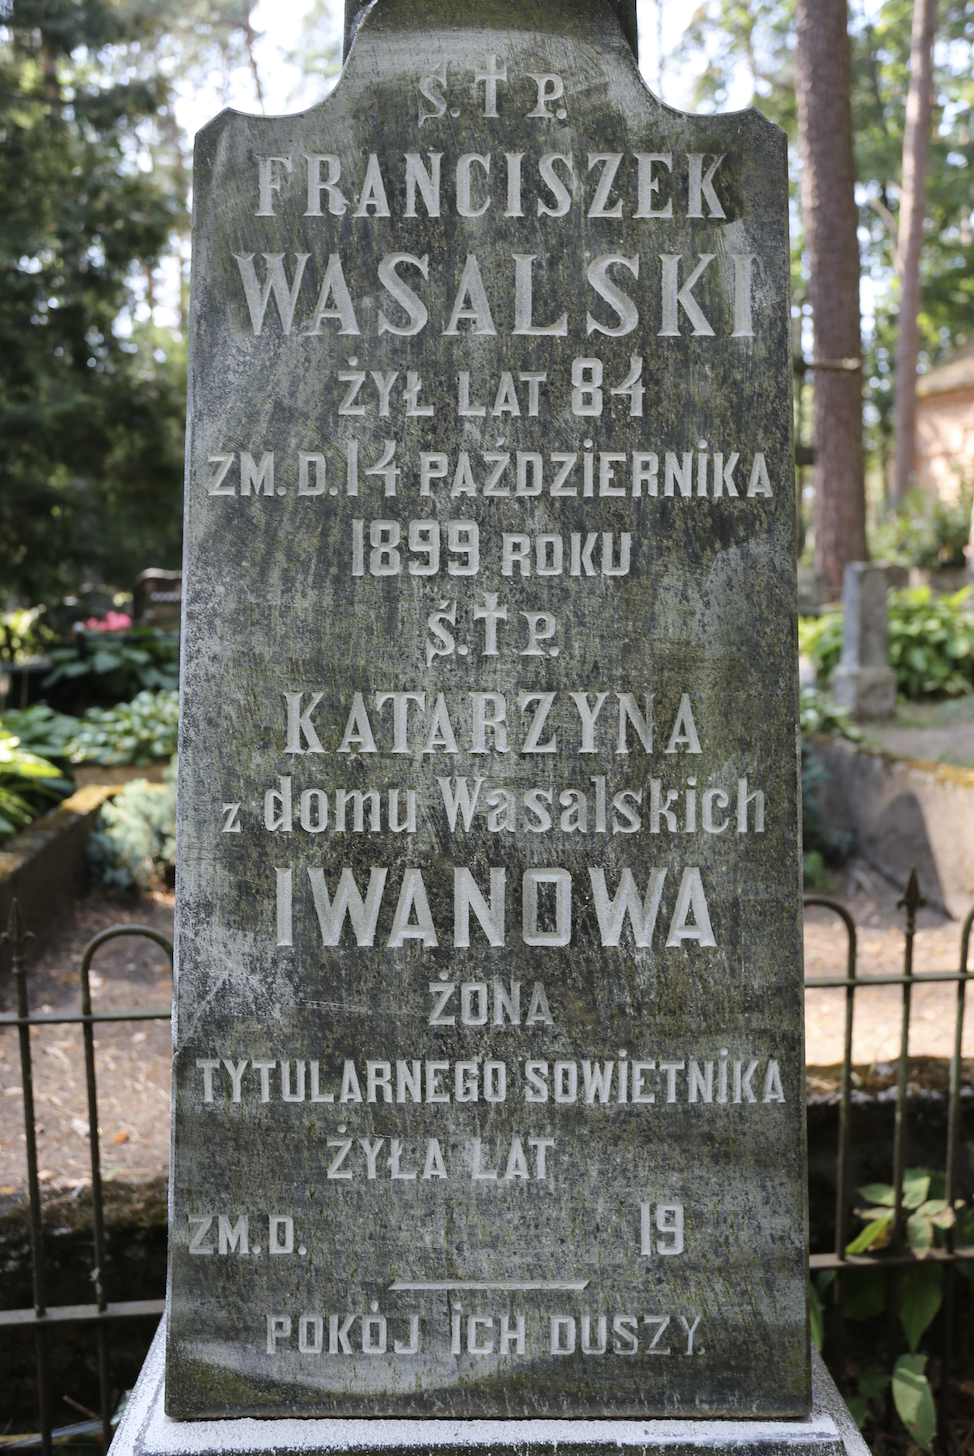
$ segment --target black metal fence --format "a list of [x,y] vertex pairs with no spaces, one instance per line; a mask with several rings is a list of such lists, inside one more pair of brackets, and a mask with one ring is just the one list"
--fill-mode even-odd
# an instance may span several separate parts
[[[149,927],[126,925],[110,928],[93,937],[83,951],[80,968],[81,1009],[77,1012],[30,1012],[24,949],[34,934],[25,927],[16,900],[3,939],[10,942],[17,1011],[0,1014],[0,1025],[18,1027],[23,1101],[32,1262],[33,1308],[0,1312],[0,1329],[16,1327],[34,1334],[39,1435],[3,1444],[6,1451],[39,1445],[43,1456],[50,1456],[53,1443],[47,1351],[48,1334],[54,1326],[85,1323],[94,1326],[97,1336],[102,1442],[106,1451],[112,1436],[112,1411],[107,1328],[112,1321],[137,1316],[159,1318],[164,1310],[164,1299],[108,1303],[104,1285],[105,1249],[104,1203],[100,1157],[94,1031],[96,1023],[171,1019],[170,1007],[125,1008],[92,1011],[89,968],[96,951],[108,941],[127,936],[147,937],[162,948],[172,963],[173,947],[167,938]],[[30,1032],[34,1026],[82,1024],[86,1072],[92,1196],[94,1304],[49,1307],[47,1300],[42,1210],[38,1169]]]
[[[47,1377],[47,1338],[53,1326],[87,1322],[97,1330],[102,1438],[106,1450],[112,1434],[108,1326],[114,1320],[139,1316],[158,1318],[164,1311],[164,1299],[109,1303],[104,1286],[105,1236],[98,1125],[94,1027],[99,1022],[170,1019],[168,1006],[92,1011],[89,976],[93,956],[104,943],[123,936],[144,936],[162,947],[172,960],[172,945],[163,935],[147,927],[123,925],[98,933],[85,947],[80,966],[81,1011],[30,1013],[24,947],[31,938],[15,903],[4,938],[11,943],[17,1012],[0,1014],[0,1025],[18,1026],[19,1034],[31,1237],[34,1308],[0,1312],[0,1328],[33,1329],[36,1353],[39,1435],[5,1443],[5,1450],[38,1445],[46,1456],[52,1451],[51,1401]],[[905,912],[905,948],[902,974],[857,975],[857,933],[851,913],[840,903],[825,896],[807,895],[804,904],[829,909],[843,921],[848,939],[846,976],[806,978],[805,986],[844,992],[844,1053],[840,1077],[834,1251],[810,1256],[811,1273],[835,1270],[830,1362],[841,1377],[845,1364],[845,1279],[851,1269],[882,1267],[891,1275],[887,1357],[891,1368],[900,1344],[897,1323],[899,1284],[903,1269],[915,1263],[915,1255],[904,1246],[903,1190],[908,1112],[909,1044],[913,988],[933,982],[951,982],[957,985],[953,1049],[950,1067],[945,1165],[946,1202],[952,1208],[957,1194],[961,1104],[962,1048],[966,984],[974,975],[967,967],[974,909],[967,916],[961,928],[959,970],[914,974],[913,945],[920,898],[915,871],[899,904]],[[82,1023],[85,1055],[92,1186],[94,1304],[56,1307],[47,1305],[41,1199],[37,1162],[30,1029],[38,1025]],[[853,1062],[852,1057],[856,991],[864,988],[890,985],[902,987],[900,1047],[897,1070],[891,1181],[894,1192],[889,1247],[881,1256],[845,1253],[850,1236]],[[945,1290],[940,1319],[941,1376],[939,1394],[942,1408],[948,1395],[956,1331],[955,1269],[960,1260],[974,1260],[974,1247],[955,1247],[954,1230],[946,1229],[943,1246],[930,1249],[928,1257],[945,1265]]]
[[[905,913],[904,965],[901,974],[857,975],[857,929],[848,908],[826,896],[806,895],[804,906],[822,906],[841,918],[847,933],[847,969],[845,977],[806,977],[805,987],[844,991],[844,1050],[840,1077],[834,1251],[810,1255],[810,1272],[835,1271],[829,1362],[841,1380],[846,1368],[847,1326],[845,1316],[846,1279],[851,1269],[888,1269],[890,1280],[886,1356],[891,1370],[903,1341],[898,1326],[901,1281],[904,1270],[918,1262],[912,1250],[904,1247],[905,1211],[903,1202],[908,1109],[909,1051],[913,989],[922,984],[956,983],[955,1015],[948,1090],[944,1203],[953,1210],[958,1191],[958,1160],[961,1120],[962,1058],[966,984],[974,974],[967,968],[974,909],[969,912],[961,927],[958,970],[914,973],[913,954],[917,912],[922,903],[915,869],[898,904]],[[853,1135],[853,1035],[856,991],[875,986],[901,986],[900,1049],[898,1054],[892,1150],[892,1215],[888,1243],[881,1254],[847,1254],[851,1202],[850,1163]],[[940,1376],[938,1394],[942,1421],[946,1420],[955,1346],[957,1301],[956,1274],[958,1262],[974,1260],[974,1247],[956,1247],[953,1227],[944,1230],[943,1246],[928,1249],[923,1257],[944,1266],[944,1296],[940,1315]],[[939,1162],[936,1149],[929,1149],[929,1161]]]

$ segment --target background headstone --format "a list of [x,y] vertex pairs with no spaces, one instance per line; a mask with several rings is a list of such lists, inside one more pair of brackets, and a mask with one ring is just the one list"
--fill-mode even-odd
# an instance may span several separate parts
[[614,7],[602,1],[478,6],[380,0],[362,19],[336,92],[306,114],[269,120],[224,112],[197,139],[187,505],[167,1411],[176,1417],[301,1414],[446,1416],[799,1415],[808,1410],[795,585],[785,136],[757,113],[684,117],[647,93]]
[[841,659],[835,675],[834,694],[836,701],[850,709],[856,718],[864,720],[888,718],[894,714],[896,699],[896,678],[889,665],[887,592],[890,585],[889,572],[898,570],[882,564],[856,562],[845,565],[843,579],[843,635]]
[[178,571],[168,571],[158,568],[147,568],[136,578],[133,596],[133,620],[139,624],[162,626],[179,626],[182,589],[182,573]]

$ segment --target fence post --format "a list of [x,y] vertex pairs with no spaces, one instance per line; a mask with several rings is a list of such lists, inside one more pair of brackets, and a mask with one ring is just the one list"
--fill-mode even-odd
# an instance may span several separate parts
[[[26,927],[16,898],[12,904],[7,928],[0,938],[11,945],[11,967],[15,985],[24,1108],[26,1154],[29,1198],[34,1306],[36,1316],[41,1317],[46,1313],[45,1275],[40,1194],[38,1176],[28,998],[24,946],[35,937]],[[35,1331],[39,1416],[42,1456],[52,1456],[51,1426],[47,1363],[46,1332],[42,1324]]]

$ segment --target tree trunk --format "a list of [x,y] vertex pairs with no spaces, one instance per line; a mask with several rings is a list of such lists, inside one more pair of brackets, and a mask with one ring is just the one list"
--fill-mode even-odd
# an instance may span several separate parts
[[897,265],[902,287],[896,358],[895,400],[895,441],[893,502],[899,504],[915,481],[916,376],[919,349],[920,267],[925,209],[925,187],[932,102],[932,54],[936,20],[936,0],[914,0],[910,72],[903,151],[901,196],[897,241]]
[[797,102],[803,158],[802,195],[814,330],[814,362],[833,366],[814,370],[814,408],[815,562],[833,593],[841,587],[845,563],[866,558],[862,430],[862,391],[859,286],[860,275],[851,104],[851,71],[846,0],[797,0]]

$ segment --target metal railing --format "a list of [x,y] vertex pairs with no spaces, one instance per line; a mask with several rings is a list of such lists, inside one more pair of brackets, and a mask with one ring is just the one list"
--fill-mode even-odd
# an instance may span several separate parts
[[[47,1334],[53,1326],[88,1322],[97,1328],[102,1435],[106,1451],[112,1435],[107,1326],[112,1320],[137,1316],[158,1317],[164,1313],[164,1299],[108,1303],[105,1287],[105,1227],[98,1126],[94,1031],[96,1023],[171,1019],[171,1007],[124,1008],[101,1011],[92,1010],[89,972],[94,953],[108,941],[128,935],[150,938],[172,958],[172,944],[149,927],[122,925],[100,932],[85,946],[80,965],[81,1011],[30,1013],[24,947],[31,938],[15,901],[7,930],[0,939],[10,941],[17,1012],[0,1014],[0,1026],[18,1026],[19,1034],[29,1200],[34,1308],[0,1312],[0,1328],[34,1329],[40,1435],[4,1444],[4,1450],[39,1445],[44,1456],[52,1452],[52,1426],[47,1368]],[[913,987],[933,983],[957,983],[953,1054],[950,1065],[946,1162],[946,1200],[951,1208],[957,1193],[961,1100],[961,1058],[967,981],[974,977],[968,962],[974,907],[961,928],[959,970],[913,973],[913,949],[917,911],[923,902],[914,870],[899,905],[905,912],[904,968],[902,974],[857,975],[857,928],[847,907],[824,895],[806,895],[803,905],[823,907],[840,917],[847,932],[846,976],[807,977],[805,989],[845,990],[844,1051],[840,1078],[834,1252],[810,1255],[810,1271],[835,1270],[831,1362],[841,1380],[845,1359],[844,1274],[855,1268],[887,1268],[892,1276],[888,1340],[889,1364],[894,1362],[898,1338],[896,1327],[900,1273],[916,1259],[903,1245],[904,1224],[902,1198],[908,1111],[909,1041]],[[30,1031],[35,1026],[80,1023],[83,1029],[88,1102],[92,1197],[94,1304],[53,1307],[47,1305],[42,1214],[37,1158]],[[852,1122],[853,1035],[856,991],[869,987],[898,985],[903,989],[892,1152],[894,1199],[890,1254],[848,1256]],[[946,1403],[954,1342],[955,1306],[954,1274],[957,1261],[974,1259],[974,1248],[954,1248],[953,1230],[946,1230],[945,1247],[932,1249],[926,1257],[945,1264],[940,1397]],[[93,1429],[91,1424],[64,1429],[64,1433]]]
[[[892,1369],[900,1339],[897,1327],[902,1270],[917,1263],[915,1255],[904,1247],[903,1191],[908,1117],[909,1047],[913,988],[932,983],[957,983],[953,1049],[949,1073],[947,1130],[945,1154],[945,1202],[951,1210],[957,1197],[961,1102],[962,1049],[967,982],[974,976],[968,965],[974,906],[961,926],[959,970],[914,973],[913,954],[917,911],[924,902],[914,868],[898,906],[906,913],[903,973],[858,976],[856,924],[846,907],[827,896],[811,895],[804,897],[804,907],[822,906],[841,918],[847,933],[847,976],[805,977],[805,989],[845,990],[844,1049],[839,1090],[839,1122],[837,1155],[834,1252],[810,1255],[810,1271],[835,1270],[830,1364],[842,1384],[846,1364],[845,1275],[855,1268],[888,1269],[890,1274],[890,1297],[888,1305],[887,1362]],[[856,991],[870,986],[900,986],[902,990],[892,1153],[893,1204],[888,1253],[881,1256],[846,1254],[851,1191],[853,1032]],[[946,1417],[955,1335],[955,1273],[957,1262],[974,1260],[974,1247],[955,1248],[953,1227],[945,1231],[944,1247],[930,1249],[924,1257],[944,1265],[945,1284],[941,1318],[941,1372],[938,1393],[942,1416]]]
[[[80,967],[81,1011],[30,1013],[24,948],[34,936],[24,924],[17,902],[13,902],[7,929],[0,939],[9,942],[16,997],[16,1012],[0,1014],[0,1026],[18,1027],[23,1099],[31,1248],[33,1308],[0,1311],[0,1330],[12,1327],[34,1331],[39,1436],[4,1442],[4,1451],[39,1445],[43,1456],[51,1456],[53,1441],[47,1353],[48,1331],[58,1325],[91,1323],[97,1332],[101,1418],[99,1424],[105,1451],[110,1443],[112,1415],[107,1325],[114,1320],[141,1316],[158,1318],[164,1313],[164,1299],[108,1303],[104,1278],[106,1246],[97,1103],[94,1028],[97,1023],[171,1019],[171,1007],[119,1008],[96,1012],[91,1006],[90,969],[94,953],[108,941],[127,936],[145,937],[163,948],[172,964],[173,946],[164,935],[146,926],[118,925],[95,935],[84,948]],[[31,1029],[41,1025],[82,1024],[85,1059],[91,1170],[94,1304],[50,1307],[47,1302],[43,1223],[37,1155],[31,1040]],[[63,1434],[91,1430],[92,1424],[67,1428]]]

